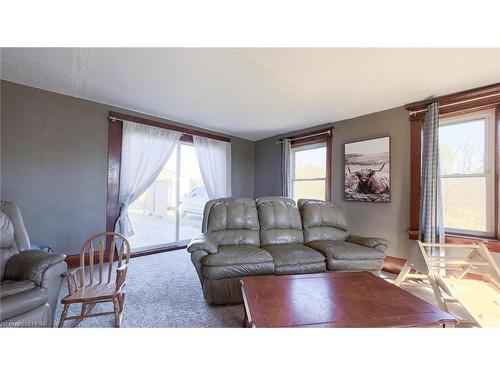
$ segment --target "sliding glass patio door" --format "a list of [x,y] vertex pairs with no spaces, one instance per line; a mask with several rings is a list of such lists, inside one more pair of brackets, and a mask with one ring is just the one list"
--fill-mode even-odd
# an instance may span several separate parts
[[133,252],[139,252],[187,244],[191,238],[200,233],[204,206],[208,198],[203,182],[195,150],[192,143],[179,142],[170,158],[155,181],[144,194],[129,207],[129,215],[135,234],[129,238]]

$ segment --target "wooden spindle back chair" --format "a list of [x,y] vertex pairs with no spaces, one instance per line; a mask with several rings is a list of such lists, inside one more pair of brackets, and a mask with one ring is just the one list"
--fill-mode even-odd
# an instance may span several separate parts
[[[68,272],[67,277],[69,294],[60,301],[64,305],[59,324],[62,328],[65,320],[75,320],[73,327],[77,326],[84,318],[114,314],[115,318],[115,327],[120,327],[125,299],[125,290],[126,278],[131,250],[129,242],[125,236],[114,232],[102,232],[94,235],[85,242],[80,253],[80,267]],[[97,303],[112,302],[114,307],[112,312],[103,312],[91,314],[93,308]],[[67,316],[69,306],[76,303],[82,303],[80,315],[72,316]],[[109,243],[109,249],[106,248]]]

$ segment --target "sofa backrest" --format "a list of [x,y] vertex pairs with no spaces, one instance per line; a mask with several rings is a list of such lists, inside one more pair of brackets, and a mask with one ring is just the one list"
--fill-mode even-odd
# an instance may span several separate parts
[[304,241],[306,244],[313,241],[322,240],[345,240],[349,235],[349,228],[345,217],[341,209],[328,202],[309,199],[299,199],[298,204],[302,220],[302,224],[304,229]]
[[5,201],[1,201],[0,206],[0,210],[4,212],[9,218],[12,223],[14,231],[14,247],[21,251],[27,250],[31,249],[31,245],[21,212],[19,208],[16,203]]
[[242,244],[260,246],[259,229],[260,229],[257,210],[255,200],[248,198],[221,198],[208,201],[205,206],[202,228],[202,232],[214,236],[219,245],[238,245]]
[[294,200],[282,197],[263,197],[256,200],[260,225],[260,238],[261,246],[276,244],[297,243],[303,243],[304,240],[300,215]]
[[4,212],[0,210],[0,281],[4,281],[4,273],[5,267],[10,258],[18,253],[14,237],[14,227],[12,222],[8,216]]

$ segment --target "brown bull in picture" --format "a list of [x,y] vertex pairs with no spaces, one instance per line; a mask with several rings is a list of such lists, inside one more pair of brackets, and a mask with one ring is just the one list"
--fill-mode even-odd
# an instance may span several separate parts
[[367,168],[352,172],[348,165],[348,169],[350,173],[356,175],[359,181],[358,181],[356,189],[357,192],[365,194],[374,194],[389,193],[389,180],[385,177],[380,177],[376,175],[376,172],[380,172],[384,167],[386,163],[384,163],[380,169],[375,170]]

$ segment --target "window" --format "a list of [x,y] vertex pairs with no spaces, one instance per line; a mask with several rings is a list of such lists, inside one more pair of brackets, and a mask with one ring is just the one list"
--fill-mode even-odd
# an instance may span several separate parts
[[443,192],[444,221],[446,233],[446,242],[466,244],[478,242],[484,243],[490,251],[500,252],[500,164],[500,83],[409,104],[405,107],[409,112],[411,142],[410,147],[410,221],[409,239],[419,239],[422,145],[422,137],[427,107],[432,102],[437,102],[439,106],[440,125],[441,169]]
[[[110,111],[109,115],[108,142],[108,180],[106,230],[113,232],[121,211],[119,186],[122,162],[123,122],[128,121],[144,125],[173,130],[182,133],[181,137],[159,175],[146,191],[128,207],[128,213],[134,232],[129,238],[134,256],[145,255],[177,249],[186,245],[189,240],[201,232],[204,205],[208,200],[208,194],[201,175],[197,154],[210,152],[213,157],[209,160],[202,159],[204,167],[209,168],[215,159],[219,164],[220,154],[224,151],[223,162],[229,171],[231,158],[226,155],[230,149],[230,138],[191,128],[180,123],[167,120],[158,121]],[[219,178],[211,189],[223,190],[219,185],[220,180],[227,185],[227,178]],[[212,141],[224,142],[224,147],[216,147]],[[207,172],[210,181],[211,174]],[[195,143],[198,151],[195,150]]]
[[474,235],[493,237],[495,233],[495,199],[494,162],[495,158],[494,147],[495,132],[494,127],[495,112],[491,110],[462,116],[456,116],[440,120],[439,138],[440,161],[443,203],[443,212],[445,228],[447,233]]
[[326,200],[328,191],[327,174],[327,142],[316,143],[316,144],[292,147],[291,156],[291,178],[292,182],[291,187],[291,191],[292,197],[296,200],[303,198]]
[[176,244],[181,244],[192,238],[201,232],[201,225],[204,206],[209,199],[202,179],[194,146],[189,143],[181,142],[176,148],[158,177],[145,193],[130,206],[129,215],[135,234],[129,238],[133,252],[141,251]]

